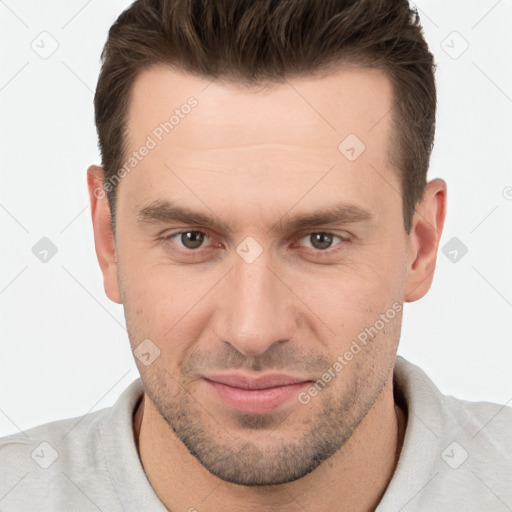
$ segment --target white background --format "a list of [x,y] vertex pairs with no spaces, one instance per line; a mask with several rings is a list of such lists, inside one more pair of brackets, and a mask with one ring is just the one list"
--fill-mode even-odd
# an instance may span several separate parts
[[[0,141],[0,236],[0,436],[53,420],[80,415],[111,405],[138,373],[129,346],[122,307],[110,302],[105,295],[95,254],[86,186],[86,168],[92,163],[100,163],[93,117],[93,96],[100,65],[99,57],[110,26],[129,2],[125,0],[1,1],[0,6]],[[436,58],[439,102],[436,143],[429,178],[440,177],[448,182],[448,215],[441,247],[455,236],[467,246],[469,252],[455,264],[440,251],[434,284],[425,299],[406,306],[399,354],[422,367],[444,393],[470,400],[484,400],[506,403],[512,400],[512,95],[512,0],[424,0],[417,3],[429,45]],[[47,264],[37,260],[31,249],[42,237],[48,237],[59,250]],[[44,60],[30,47],[40,43],[43,36],[47,50],[55,39],[58,49]]]

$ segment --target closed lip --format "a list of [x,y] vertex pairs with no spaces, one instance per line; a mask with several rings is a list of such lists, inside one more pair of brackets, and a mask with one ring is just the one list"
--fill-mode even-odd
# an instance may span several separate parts
[[205,379],[238,388],[245,389],[264,389],[301,383],[308,382],[310,380],[302,377],[296,377],[284,374],[269,374],[255,377],[241,374],[214,374],[212,375],[204,376]]

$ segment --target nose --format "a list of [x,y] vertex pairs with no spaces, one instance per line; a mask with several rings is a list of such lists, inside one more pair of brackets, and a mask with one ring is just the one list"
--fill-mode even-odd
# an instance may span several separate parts
[[297,312],[294,308],[294,295],[283,282],[285,276],[279,276],[279,271],[271,267],[269,255],[265,250],[256,261],[249,263],[236,255],[234,257],[234,268],[228,274],[222,284],[218,298],[222,302],[217,304],[217,319],[215,332],[223,341],[227,341],[241,353],[247,356],[262,354],[272,345],[290,340],[294,335],[296,328],[296,318]]

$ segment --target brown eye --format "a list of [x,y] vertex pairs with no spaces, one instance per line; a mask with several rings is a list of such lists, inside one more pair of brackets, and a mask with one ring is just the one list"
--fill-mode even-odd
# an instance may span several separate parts
[[170,240],[177,244],[185,249],[193,250],[199,248],[204,242],[207,234],[201,231],[182,231],[165,237],[166,240]]
[[329,234],[325,233],[316,233],[309,235],[313,247],[317,249],[329,249],[332,244],[333,240],[333,236]]
[[331,233],[323,232],[314,232],[310,233],[302,238],[310,243],[305,246],[321,251],[324,251],[334,246],[335,238],[341,241],[345,240],[339,236]]
[[180,240],[184,247],[188,249],[195,249],[201,246],[204,240],[205,234],[201,232],[197,231],[190,231],[186,232],[182,232],[180,236]]

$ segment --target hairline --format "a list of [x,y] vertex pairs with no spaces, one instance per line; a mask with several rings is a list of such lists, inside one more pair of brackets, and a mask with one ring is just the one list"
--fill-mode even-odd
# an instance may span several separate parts
[[[376,59],[366,55],[355,52],[351,53],[347,49],[347,55],[326,61],[323,65],[308,72],[301,71],[294,73],[287,73],[282,79],[270,78],[263,78],[256,80],[252,80],[245,76],[232,72],[223,73],[213,79],[219,84],[256,92],[264,90],[268,90],[272,87],[286,84],[289,79],[297,78],[311,79],[328,77],[347,68],[360,69],[377,69],[383,71],[391,86],[391,109],[386,115],[390,114],[390,126],[386,148],[387,162],[389,167],[396,173],[399,183],[400,189],[399,193],[402,200],[402,211],[404,219],[404,228],[408,234],[410,229],[405,218],[404,187],[403,188],[404,170],[399,166],[402,151],[402,132],[399,126],[398,117],[399,113],[396,104],[398,88],[390,69],[384,65],[379,65]],[[209,79],[209,75],[189,70],[187,67],[173,61],[160,59],[141,65],[131,79],[123,106],[121,123],[122,133],[121,148],[122,146],[121,160],[125,161],[129,152],[128,146],[129,136],[129,116],[133,99],[135,84],[142,74],[156,68],[170,69],[181,75]],[[106,194],[111,212],[111,221],[114,238],[116,233],[116,213],[118,184],[116,184],[112,191]],[[117,170],[112,172],[109,178],[115,175]],[[112,197],[114,203],[110,202]]]

